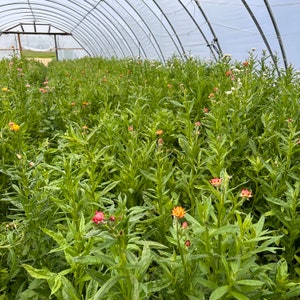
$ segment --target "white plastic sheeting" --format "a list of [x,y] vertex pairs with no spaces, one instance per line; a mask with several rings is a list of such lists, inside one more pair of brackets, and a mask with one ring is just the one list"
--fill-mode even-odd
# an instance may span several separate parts
[[248,52],[254,47],[258,54],[264,51],[273,58],[277,57],[284,68],[293,63],[295,68],[300,68],[300,57],[298,49],[300,42],[300,0],[22,0],[0,0],[0,47],[2,47],[5,34],[18,28],[18,32],[27,32],[23,24],[35,24],[35,32],[39,24],[47,24],[52,26],[55,30],[70,34],[72,38],[65,36],[59,36],[60,43],[69,48],[76,47],[82,47],[81,55],[85,55],[109,57],[139,57],[164,61],[173,56],[184,58],[190,55],[204,59],[214,60],[225,53],[231,54],[234,59],[243,60],[248,56]]

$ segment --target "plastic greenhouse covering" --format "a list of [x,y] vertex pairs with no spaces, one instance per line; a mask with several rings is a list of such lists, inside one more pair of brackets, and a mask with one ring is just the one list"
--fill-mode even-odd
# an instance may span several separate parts
[[9,0],[0,0],[0,58],[18,53],[21,44],[23,49],[44,50],[56,50],[58,59],[76,58],[86,56],[114,57],[118,58],[129,57],[153,59],[164,61],[174,56],[184,59],[190,56],[205,59],[216,60],[225,54],[231,54],[233,58],[240,60],[245,59],[254,47],[258,53],[266,53],[271,60],[278,61],[283,68],[291,64],[296,68],[300,67],[299,47],[300,43],[300,0],[117,0]]

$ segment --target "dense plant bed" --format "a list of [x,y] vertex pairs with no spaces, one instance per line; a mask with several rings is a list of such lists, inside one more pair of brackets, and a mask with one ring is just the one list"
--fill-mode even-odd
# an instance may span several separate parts
[[259,60],[254,58],[255,52],[251,52],[245,62],[235,62],[228,56],[216,63],[200,62],[190,58],[185,63],[175,58],[163,64],[151,61],[90,59],[50,63],[48,68],[37,62],[13,59],[0,61],[0,113],[0,157],[1,161],[0,184],[1,197],[0,202],[1,227],[0,234],[0,299],[168,299],[240,299],[296,299],[300,295],[299,240],[300,227],[299,204],[300,172],[299,99],[300,87],[298,75],[292,68],[277,75],[275,66],[268,64],[266,56]]

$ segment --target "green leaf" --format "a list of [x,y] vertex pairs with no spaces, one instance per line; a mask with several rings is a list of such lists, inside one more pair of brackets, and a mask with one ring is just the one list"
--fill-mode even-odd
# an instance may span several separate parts
[[260,286],[264,284],[262,281],[257,280],[253,280],[249,279],[248,281],[247,279],[245,280],[236,281],[235,284],[243,285],[254,286]]
[[139,281],[143,281],[142,280],[149,266],[152,261],[152,257],[150,249],[148,245],[146,244],[145,244],[143,249],[140,261],[137,263],[136,268],[136,276]]
[[120,280],[126,279],[126,277],[122,275],[119,275],[112,277],[107,281],[106,282],[95,295],[93,298],[93,300],[103,299],[102,298],[103,296],[109,292],[112,287]]
[[231,291],[231,293],[230,291],[231,295],[235,297],[235,299],[240,300],[248,300],[250,299],[246,296],[237,292],[235,292]]
[[55,295],[55,293],[57,293],[61,287],[62,285],[62,278],[61,274],[57,274],[53,277],[48,279],[48,283],[51,290],[51,295]]
[[34,278],[41,279],[45,279],[47,280],[52,277],[55,276],[55,273],[50,272],[49,270],[45,268],[41,269],[37,269],[32,267],[32,266],[26,264],[22,264],[22,265],[29,274]]
[[222,298],[220,297],[223,297],[229,290],[229,286],[225,285],[227,286],[223,286],[219,287],[215,290],[214,291],[211,295],[209,299],[210,300],[217,300]]
[[209,280],[207,280],[203,278],[199,278],[198,282],[205,287],[210,288],[208,289],[214,290],[218,288],[216,284],[213,282]]
[[103,189],[99,192],[99,197],[101,197],[108,193],[111,190],[121,181],[114,181],[112,182],[111,182]]
[[44,232],[51,237],[56,241],[58,245],[63,246],[68,246],[68,244],[64,237],[63,236],[60,232],[57,233],[53,231],[46,228],[42,228],[43,232]]
[[63,286],[62,292],[63,298],[65,300],[76,300],[81,299],[81,297],[76,290],[69,280],[66,277],[62,276],[61,277],[61,278]]
[[91,279],[87,285],[86,294],[86,299],[89,300],[93,298],[94,298],[95,293],[96,294],[99,287],[99,285],[97,281],[93,279]]
[[227,233],[234,233],[238,231],[238,226],[236,225],[225,225],[221,227],[220,228],[211,230],[209,234],[210,234],[211,237],[222,234]]

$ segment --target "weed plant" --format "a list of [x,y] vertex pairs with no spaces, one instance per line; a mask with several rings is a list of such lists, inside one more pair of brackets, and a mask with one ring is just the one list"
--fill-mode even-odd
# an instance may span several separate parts
[[244,62],[237,62],[226,56],[216,63],[200,61],[190,58],[183,62],[175,57],[164,64],[155,61],[88,58],[73,61],[51,62],[47,68],[39,62],[14,59],[0,61],[0,136],[0,223],[0,299],[59,299],[63,300],[136,299],[197,300],[297,299],[300,295],[300,233],[299,198],[300,186],[299,75],[292,67],[277,74],[278,67],[268,63],[267,56],[257,59],[252,51]]

